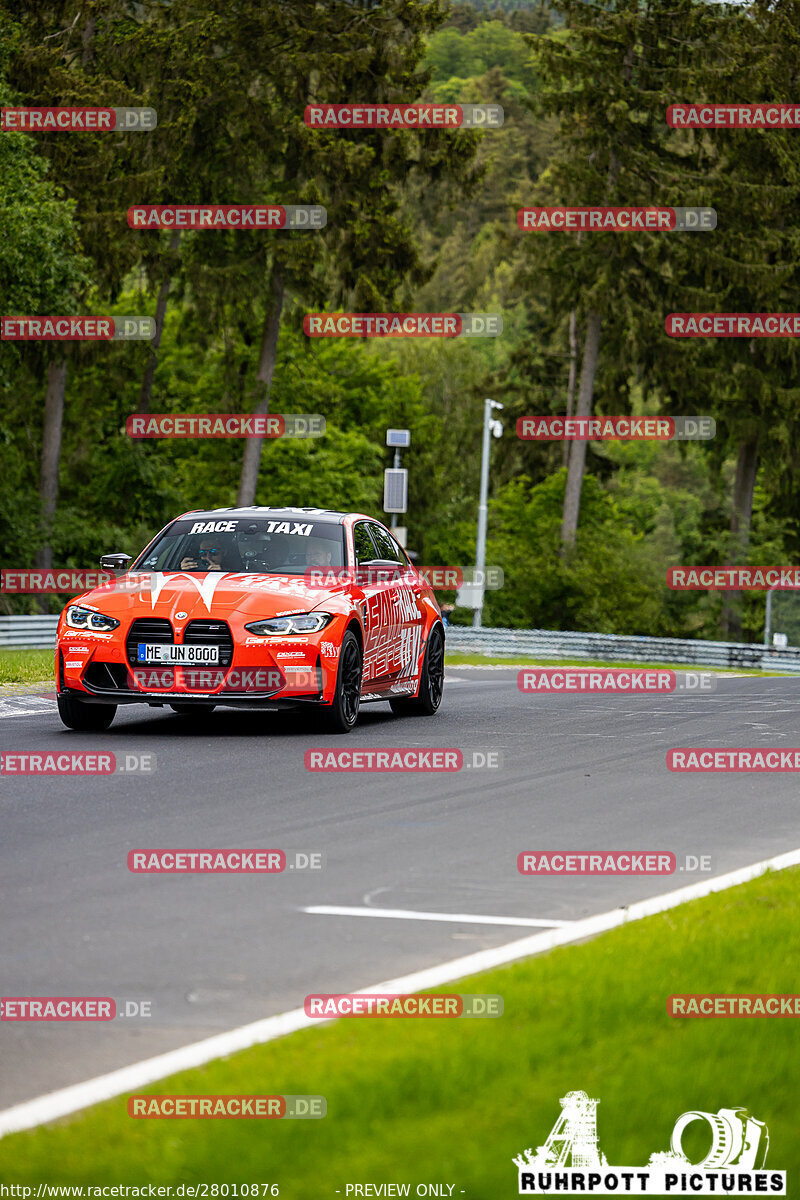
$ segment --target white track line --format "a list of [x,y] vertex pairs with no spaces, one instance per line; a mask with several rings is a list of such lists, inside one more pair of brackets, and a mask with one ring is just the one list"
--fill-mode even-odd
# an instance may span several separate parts
[[56,701],[40,696],[6,694],[0,697],[0,718],[8,718],[25,715],[37,715],[54,712],[56,707]]
[[[229,1031],[36,1098],[0,1112],[0,1136],[49,1122],[97,1103],[146,1087],[161,1079],[314,1025],[331,1023],[319,1018],[309,1018],[301,1008],[241,1026]],[[359,994],[404,994],[433,988],[580,940],[755,879],[770,869],[780,870],[800,864],[800,848],[677,890],[575,922],[564,928],[545,931],[492,949],[482,951],[359,990]]]
[[49,714],[53,711],[49,708],[32,708],[9,710],[0,705],[0,719],[7,719],[15,717]]
[[541,919],[513,917],[509,918],[494,916],[429,912],[421,912],[409,910],[319,905],[301,908],[300,911],[310,914],[335,916],[368,917],[443,922],[546,928],[569,926],[576,922],[551,919]]

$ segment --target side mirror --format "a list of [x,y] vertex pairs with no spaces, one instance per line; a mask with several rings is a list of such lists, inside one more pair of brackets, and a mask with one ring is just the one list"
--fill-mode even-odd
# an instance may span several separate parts
[[388,582],[399,577],[405,569],[405,565],[393,560],[375,558],[358,563],[356,568],[355,581],[358,586],[369,584]]
[[125,571],[130,563],[133,561],[132,557],[123,553],[115,553],[101,556],[100,565],[103,569]]

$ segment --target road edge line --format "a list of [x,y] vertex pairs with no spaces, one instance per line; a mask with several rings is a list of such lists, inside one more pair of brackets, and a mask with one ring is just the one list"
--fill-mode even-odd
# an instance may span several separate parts
[[[51,1092],[0,1111],[0,1137],[36,1127],[176,1074],[310,1027],[331,1023],[331,1019],[310,1018],[299,1008],[230,1030],[77,1084]],[[359,989],[355,994],[408,993],[436,987],[603,933],[612,929],[753,880],[771,870],[778,871],[800,864],[800,848],[709,879],[574,922],[570,926],[537,933],[492,949],[480,951],[408,975]]]

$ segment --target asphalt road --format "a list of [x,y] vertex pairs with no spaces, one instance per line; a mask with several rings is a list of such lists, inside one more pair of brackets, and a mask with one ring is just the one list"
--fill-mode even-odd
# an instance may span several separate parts
[[[352,990],[528,935],[530,927],[308,914],[303,907],[326,905],[567,921],[608,910],[704,877],[698,874],[651,877],[529,878],[517,873],[517,853],[532,849],[638,849],[712,856],[713,875],[800,846],[800,813],[796,777],[790,774],[675,775],[665,768],[670,746],[800,746],[800,681],[779,678],[723,677],[714,693],[652,696],[526,695],[517,691],[515,670],[451,668],[442,708],[434,719],[396,718],[385,705],[366,707],[354,733],[345,739],[321,735],[305,716],[218,710],[200,725],[165,710],[123,707],[107,734],[79,734],[63,729],[52,701],[24,697],[0,701],[0,747],[10,751],[111,750],[117,755],[156,753],[156,772],[105,777],[0,778],[0,994],[7,996],[104,996],[152,1003],[151,1019],[118,1019],[108,1024],[0,1022],[0,1108],[233,1027],[302,1005],[306,993]],[[126,868],[128,850],[142,847],[264,847],[323,853],[325,869],[269,875],[135,875]],[[305,749],[333,745],[337,748],[426,746],[502,752],[502,767],[445,774],[311,774],[303,767]]]

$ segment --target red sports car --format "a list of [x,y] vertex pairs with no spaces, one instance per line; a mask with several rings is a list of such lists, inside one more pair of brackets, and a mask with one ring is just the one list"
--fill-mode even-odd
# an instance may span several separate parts
[[168,524],[133,563],[127,555],[104,555],[101,566],[123,573],[109,584],[77,597],[65,607],[58,624],[56,650],[58,706],[62,722],[74,730],[108,729],[119,704],[142,703],[188,715],[223,705],[242,707],[319,706],[331,731],[348,732],[355,724],[362,701],[389,701],[394,712],[433,715],[441,702],[444,673],[444,627],[435,595],[389,530],[369,516],[308,508],[248,507],[189,512]]

